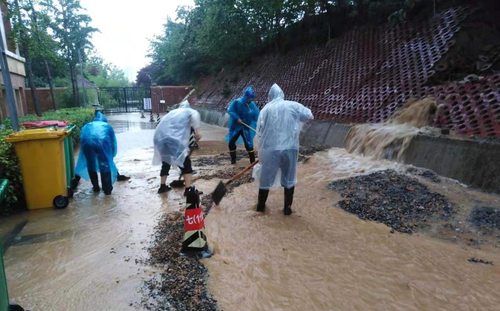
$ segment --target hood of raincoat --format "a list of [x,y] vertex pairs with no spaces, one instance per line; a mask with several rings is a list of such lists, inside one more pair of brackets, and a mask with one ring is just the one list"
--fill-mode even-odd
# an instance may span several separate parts
[[273,84],[268,95],[268,103],[278,99],[284,100],[285,96],[283,91],[282,90],[277,84]]
[[243,96],[242,97],[243,102],[245,103],[250,99],[254,100],[253,99],[255,98],[255,94],[252,88],[253,87],[248,87],[245,92]]
[[97,112],[96,116],[94,117],[93,121],[98,121],[105,122],[107,123],[108,121],[106,117],[101,112]]
[[190,108],[182,108],[180,107],[165,115],[156,128],[154,139],[154,146],[155,150],[153,160],[153,165],[158,165],[164,162],[181,167],[183,167],[185,158],[189,153],[189,140],[191,132],[191,127],[198,129],[201,124],[201,120],[199,112]]
[[180,104],[178,108],[191,108],[191,107],[188,101],[186,100],[184,101]]

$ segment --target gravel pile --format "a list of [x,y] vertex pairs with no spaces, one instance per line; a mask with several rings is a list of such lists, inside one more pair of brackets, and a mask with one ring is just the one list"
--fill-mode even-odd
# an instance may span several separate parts
[[208,276],[207,270],[198,259],[180,257],[179,253],[181,248],[184,230],[184,219],[183,212],[175,212],[163,216],[159,223],[155,228],[154,240],[152,244],[149,248],[150,257],[145,263],[154,266],[160,266],[164,267],[162,272],[154,278],[145,282],[143,289],[146,295],[142,302],[142,306],[149,310],[176,310],[183,311],[194,310],[213,311],[217,310],[217,302],[210,295],[207,290],[206,284],[206,280]]
[[326,150],[330,148],[329,146],[321,145],[318,146],[302,147],[299,148],[299,153],[306,156],[310,156],[316,154],[314,153],[320,152]]
[[406,172],[413,175],[420,176],[431,181],[436,183],[440,183],[441,181],[440,177],[434,172],[430,170],[421,169],[413,168],[408,168]]
[[468,219],[477,229],[484,234],[490,234],[496,229],[500,229],[500,209],[498,208],[483,206],[477,206],[473,208],[473,209]]
[[[207,180],[216,179],[225,182],[233,177],[240,172],[241,172],[241,168],[228,168],[230,169],[219,170],[213,173],[214,174],[200,176],[198,179],[203,179]],[[227,186],[227,190],[226,197],[230,193],[236,188],[244,184],[250,183],[254,181],[252,174],[252,170],[250,170],[237,180]],[[202,197],[201,204],[205,209],[205,216],[214,205],[211,194],[207,194]]]
[[[209,166],[218,166],[229,163],[230,161],[230,156],[229,152],[225,152],[215,156],[200,156],[196,158],[193,159],[193,165],[196,166],[200,167]],[[245,150],[237,149],[236,155],[237,161],[242,160],[240,159],[248,158],[248,152]],[[257,152],[256,155],[257,157]]]
[[410,234],[415,231],[419,224],[431,219],[449,219],[454,211],[453,206],[441,194],[430,192],[427,187],[415,179],[399,174],[391,170],[387,170],[370,174],[332,182],[327,188],[337,191],[344,199],[337,204],[344,210],[355,215],[362,219],[375,221],[383,223],[397,231]]
[[[207,270],[198,259],[180,257],[179,253],[181,249],[184,230],[184,210],[165,214],[154,229],[153,241],[148,249],[150,256],[144,263],[153,266],[162,268],[162,272],[144,283],[143,291],[145,295],[140,305],[148,310],[171,310],[186,311],[190,310],[211,311],[218,310],[216,300],[211,297],[207,290],[206,283],[208,276]],[[207,180],[214,179],[226,181],[241,171],[241,169],[232,167],[228,169],[219,170],[209,175],[202,175],[197,178]],[[228,193],[232,192],[236,187],[253,181],[251,170],[238,180],[228,186]],[[213,205],[211,194],[202,196],[201,204],[204,209],[204,215],[208,214]]]

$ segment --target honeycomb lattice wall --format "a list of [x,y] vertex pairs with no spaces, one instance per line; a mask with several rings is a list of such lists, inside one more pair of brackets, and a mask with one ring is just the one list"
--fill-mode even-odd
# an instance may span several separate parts
[[312,109],[316,119],[361,123],[370,122],[377,123],[389,119],[408,99],[434,95],[440,106],[436,126],[453,129],[460,133],[479,136],[500,136],[500,112],[499,99],[500,75],[490,76],[473,83],[427,88],[426,83],[435,72],[433,68],[454,43],[453,37],[460,29],[460,24],[466,17],[466,9],[454,7],[424,21],[413,21],[397,27],[382,26],[377,29],[355,29],[336,39],[331,40],[326,46],[295,50],[284,56],[270,55],[255,60],[250,66],[222,72],[201,82],[194,101],[197,105],[219,110],[226,109],[232,100],[240,96],[246,86],[252,86],[256,93],[256,102],[261,107],[265,104],[268,91],[274,82],[281,86],[287,99],[297,101]]

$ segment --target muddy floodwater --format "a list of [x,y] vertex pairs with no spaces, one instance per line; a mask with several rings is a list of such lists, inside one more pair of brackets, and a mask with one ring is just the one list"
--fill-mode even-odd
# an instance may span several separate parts
[[[253,183],[243,184],[227,195],[218,206],[212,208],[205,220],[206,232],[215,256],[201,261],[208,269],[208,290],[223,311],[256,310],[500,310],[500,249],[495,242],[500,236],[496,231],[488,236],[490,243],[469,246],[465,240],[428,231],[409,234],[394,232],[386,224],[362,220],[338,207],[341,195],[327,186],[333,181],[390,169],[406,175],[409,166],[382,160],[374,160],[349,153],[343,149],[332,149],[316,153],[309,161],[298,165],[298,179],[292,216],[283,216],[283,189],[270,192],[265,215],[254,212],[253,207],[257,202],[257,189]],[[135,114],[108,117],[118,133],[118,150],[117,165],[121,173],[133,177],[130,181],[116,184],[112,196],[94,195],[88,182],[82,182],[69,207],[59,211],[51,210],[35,211],[0,219],[0,235],[4,236],[19,225],[23,228],[14,238],[4,257],[11,299],[30,310],[141,310],[141,285],[165,267],[150,267],[143,263],[156,224],[161,215],[179,210],[184,206],[183,192],[174,190],[164,195],[155,194],[159,184],[159,167],[151,167],[153,126]],[[477,205],[500,207],[500,197],[470,189],[445,178],[438,183],[417,176],[419,181],[455,205],[458,215],[466,215]],[[204,135],[197,157],[213,156],[228,151],[223,140],[227,130],[219,127],[204,125],[202,131]],[[199,176],[230,167],[228,160],[210,166],[195,166]],[[204,193],[210,193],[220,180],[199,178],[195,183]],[[491,261],[493,265],[470,262],[471,258]],[[241,168],[249,163],[244,157],[236,165]],[[168,181],[179,177],[174,169]]]
[[[117,165],[120,172],[133,177],[127,182],[116,182],[112,196],[94,195],[89,182],[82,181],[68,208],[63,210],[42,210],[32,211],[0,219],[0,237],[10,236],[12,241],[4,256],[10,298],[28,310],[64,311],[73,310],[134,310],[141,299],[140,288],[145,280],[155,273],[154,269],[135,263],[147,255],[145,248],[148,243],[152,229],[161,215],[177,209],[185,204],[182,192],[174,190],[164,195],[157,195],[160,168],[151,166],[154,125],[134,114],[107,117],[117,133],[118,145]],[[225,129],[204,125],[204,143],[211,148],[204,148],[200,153],[220,153],[221,143],[210,140],[225,135]],[[171,175],[174,179],[179,173],[172,169]],[[17,235],[12,236],[15,229],[21,230]]]
[[[468,258],[479,257],[500,263],[500,249],[479,250],[424,235],[391,234],[387,225],[364,221],[333,206],[340,198],[335,192],[326,190],[329,181],[388,168],[403,171],[404,165],[382,161],[373,161],[346,153],[344,149],[334,149],[314,155],[313,159],[299,167],[299,178],[291,217],[282,216],[283,196],[281,189],[271,193],[267,205],[268,212],[262,216],[250,210],[256,202],[256,190],[253,184],[243,185],[210,212],[206,220],[207,233],[216,255],[212,259],[204,261],[210,272],[209,287],[223,310],[497,310],[500,303],[500,267],[469,263]],[[464,189],[459,185],[449,183],[436,186],[452,201],[466,205],[475,199],[500,207],[498,197]]]

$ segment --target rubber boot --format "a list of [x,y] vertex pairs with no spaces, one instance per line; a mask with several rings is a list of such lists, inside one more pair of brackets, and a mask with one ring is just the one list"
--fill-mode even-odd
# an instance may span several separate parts
[[256,211],[261,212],[265,212],[265,205],[269,194],[269,190],[267,190],[259,189],[258,200]]
[[255,161],[255,153],[253,149],[252,151],[250,151],[248,152],[250,160],[250,164],[254,163]]
[[71,181],[71,189],[74,190],[77,188],[79,183],[81,179],[81,177],[77,175],[75,175],[75,176]]
[[103,173],[101,171],[101,179],[103,191],[104,191],[105,195],[110,195],[113,189],[112,184],[112,177],[111,172]]
[[232,164],[236,164],[236,150],[232,151],[230,151],[231,163]]
[[88,171],[91,182],[93,186],[93,191],[95,192],[99,192],[100,190],[98,179],[98,175],[97,172]]
[[293,203],[293,201],[294,191],[295,187],[293,187],[289,189],[285,188],[284,195],[284,215],[290,215],[292,214],[292,210],[291,207]]

